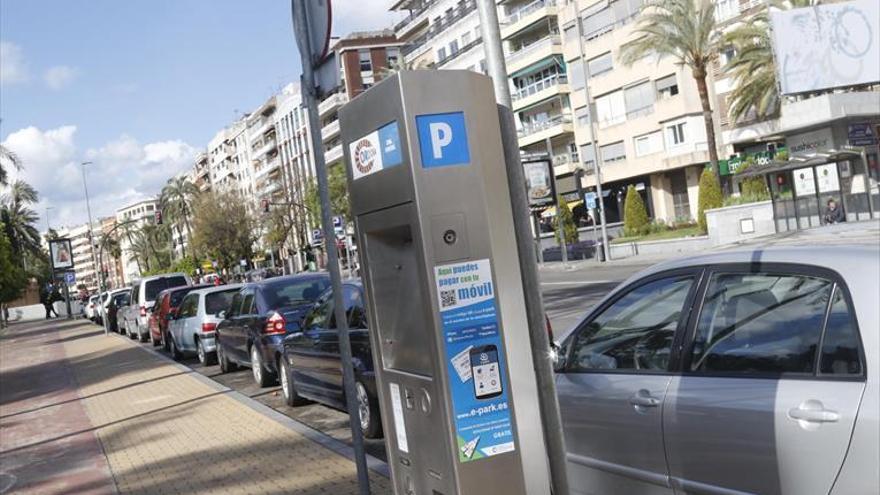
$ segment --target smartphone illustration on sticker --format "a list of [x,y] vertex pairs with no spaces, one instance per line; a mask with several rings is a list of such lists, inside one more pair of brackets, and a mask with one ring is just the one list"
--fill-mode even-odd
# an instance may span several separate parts
[[502,385],[497,346],[493,345],[487,345],[483,346],[477,346],[471,349],[469,354],[475,394],[477,399],[486,399],[499,396],[502,392]]

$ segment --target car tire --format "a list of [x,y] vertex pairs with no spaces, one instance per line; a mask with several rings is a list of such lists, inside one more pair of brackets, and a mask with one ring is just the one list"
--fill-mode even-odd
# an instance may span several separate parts
[[150,332],[149,337],[150,343],[151,343],[153,347],[157,347],[161,345],[161,341],[154,338],[152,332]]
[[136,324],[135,327],[134,331],[129,331],[128,334],[129,338],[133,340],[137,339],[138,337],[138,332]]
[[220,367],[221,373],[227,373],[231,372],[235,370],[237,366],[230,361],[222,347],[222,346],[218,338],[216,346],[217,348],[217,355]]
[[296,389],[292,373],[283,355],[278,361],[279,379],[281,383],[282,391],[284,399],[287,405],[292,407],[301,406],[307,404],[308,400],[299,395]]
[[263,363],[262,357],[256,345],[252,345],[250,350],[251,364],[252,371],[255,383],[261,387],[267,387],[273,384],[274,381],[272,376]]
[[196,340],[197,354],[200,363],[204,366],[208,366],[214,364],[215,355],[206,351],[202,340],[197,338]]
[[355,382],[356,396],[356,400],[358,408],[359,417],[359,421],[364,437],[373,439],[382,437],[382,428],[380,412],[377,399],[370,395],[365,385],[359,380]]
[[171,356],[174,361],[179,361],[183,358],[183,354],[176,344],[173,338],[169,334],[168,338]]
[[149,329],[150,328],[146,329],[146,333],[141,333],[140,331],[140,327],[138,327],[138,341],[141,342],[147,342],[151,333]]

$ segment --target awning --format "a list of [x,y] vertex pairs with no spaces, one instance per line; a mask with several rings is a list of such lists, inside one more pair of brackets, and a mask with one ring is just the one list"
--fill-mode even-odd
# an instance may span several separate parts
[[510,78],[520,77],[526,74],[540,70],[550,66],[557,65],[564,70],[565,65],[557,54],[552,56],[541,60],[514,73],[509,75]]
[[[540,215],[543,219],[544,218],[552,217],[556,215],[556,206],[550,206],[541,212]],[[567,203],[570,209],[574,209],[574,207],[581,205],[583,202],[583,200],[572,201]]]
[[793,157],[786,161],[772,160],[768,165],[762,166],[754,166],[750,167],[743,172],[735,174],[733,177],[750,177],[775,173],[807,167],[820,165],[857,158],[861,158],[863,151],[854,149],[836,150],[832,149],[827,151],[812,153],[812,154]]

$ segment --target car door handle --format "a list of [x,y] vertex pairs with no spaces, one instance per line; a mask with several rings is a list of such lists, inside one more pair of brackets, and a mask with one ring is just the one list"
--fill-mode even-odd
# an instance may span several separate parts
[[839,421],[839,415],[836,411],[825,409],[821,403],[817,401],[807,401],[796,408],[790,409],[788,413],[789,418],[799,421],[804,421],[814,423],[827,423]]
[[651,396],[647,390],[639,390],[635,395],[630,398],[630,402],[633,406],[642,407],[656,407],[660,405],[660,399]]

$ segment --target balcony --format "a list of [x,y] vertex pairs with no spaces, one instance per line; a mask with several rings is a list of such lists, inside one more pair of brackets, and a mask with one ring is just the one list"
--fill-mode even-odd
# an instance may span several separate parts
[[328,141],[339,134],[340,128],[339,124],[339,120],[335,120],[329,124],[325,125],[321,130],[321,137],[324,142]]
[[518,138],[519,146],[522,147],[540,142],[546,139],[573,132],[572,117],[567,114],[562,114],[546,120],[524,125],[518,132]]
[[518,111],[561,93],[569,93],[569,88],[566,74],[554,74],[554,75],[532,83],[519,89],[512,93],[513,110]]
[[424,53],[427,48],[427,42],[445,31],[456,23],[461,19],[469,15],[476,10],[476,3],[472,0],[468,0],[463,4],[458,5],[447,14],[441,17],[438,21],[431,24],[427,32],[415,39],[401,49],[402,55],[408,59],[415,58]]
[[394,26],[394,31],[398,37],[398,39],[403,38],[413,30],[423,24],[428,18],[428,14],[431,7],[439,1],[437,0],[428,0],[422,4],[420,8],[412,11],[409,15]]
[[248,134],[252,139],[263,135],[267,131],[274,126],[274,122],[269,119],[261,119],[250,126]]
[[550,35],[508,54],[506,57],[508,73],[514,73],[524,69],[534,63],[554,55],[558,55],[562,54],[562,44],[559,35]]
[[555,176],[563,175],[574,172],[574,170],[580,166],[578,153],[574,152],[566,152],[564,153],[554,154],[552,162]]
[[537,0],[513,12],[501,20],[501,35],[503,39],[507,39],[538,21],[549,16],[557,15],[556,0]]
[[323,117],[330,112],[338,108],[347,103],[348,99],[346,93],[335,93],[324,99],[318,106],[319,117]]
[[279,168],[280,164],[280,160],[277,156],[272,158],[266,162],[260,167],[256,170],[254,176],[255,180],[260,178],[266,175]]
[[325,162],[328,166],[342,159],[343,153],[341,144],[339,144],[325,152]]
[[265,140],[265,143],[257,150],[253,156],[256,158],[261,158],[266,154],[277,148],[277,143],[275,137],[270,138]]
[[437,60],[436,64],[436,68],[442,68],[443,65],[466,53],[473,48],[482,44],[482,37],[478,37],[457,51],[449,54],[442,59]]

